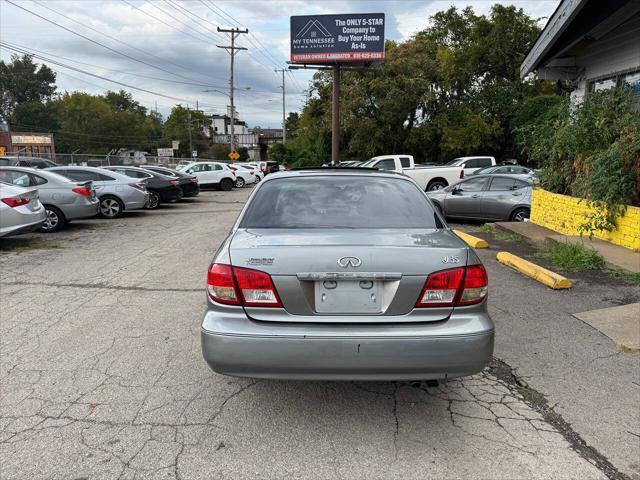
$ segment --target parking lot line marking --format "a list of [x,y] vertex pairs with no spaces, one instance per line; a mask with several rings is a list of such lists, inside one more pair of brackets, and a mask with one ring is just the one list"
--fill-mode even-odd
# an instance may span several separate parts
[[488,248],[489,244],[486,240],[476,237],[466,233],[459,230],[454,229],[453,232],[466,243],[473,248]]
[[500,262],[518,271],[523,274],[536,280],[553,289],[567,289],[572,287],[572,281],[563,276],[537,265],[530,262],[508,252],[501,251],[497,254],[496,259]]

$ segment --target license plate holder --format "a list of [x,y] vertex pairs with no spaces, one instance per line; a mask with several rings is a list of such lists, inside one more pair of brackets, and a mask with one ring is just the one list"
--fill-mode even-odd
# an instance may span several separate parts
[[369,280],[319,280],[314,283],[315,297],[315,309],[317,313],[324,314],[379,314],[382,312],[383,300],[382,296],[383,294],[382,282]]

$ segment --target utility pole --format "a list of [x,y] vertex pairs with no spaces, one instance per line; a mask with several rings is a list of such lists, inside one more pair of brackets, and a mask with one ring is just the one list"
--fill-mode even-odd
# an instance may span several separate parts
[[340,65],[336,63],[333,67],[333,78],[332,101],[332,149],[331,162],[332,166],[337,166],[339,162],[340,150]]
[[275,72],[282,72],[282,87],[281,85],[282,91],[282,119],[283,139],[283,143],[286,143],[286,126],[285,121],[286,123],[285,112],[286,108],[285,107],[285,73],[286,69],[275,69]]
[[232,29],[222,29],[217,26],[217,32],[230,33],[231,42],[231,46],[223,46],[217,45],[217,47],[225,49],[230,55],[230,124],[231,129],[230,142],[230,146],[231,152],[235,151],[234,125],[235,121],[234,92],[234,58],[237,50],[247,50],[247,48],[235,46],[235,39],[240,34],[247,34],[249,29],[230,28]]
[[189,157],[193,156],[192,155],[193,149],[192,141],[191,124],[192,124],[191,117],[191,112],[189,106],[188,109],[188,125],[189,145]]

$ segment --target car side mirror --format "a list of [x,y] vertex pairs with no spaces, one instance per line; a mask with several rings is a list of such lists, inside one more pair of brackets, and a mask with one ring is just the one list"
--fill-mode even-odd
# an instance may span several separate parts
[[451,194],[453,195],[457,195],[463,190],[458,187],[455,187],[451,190]]
[[192,174],[194,173],[192,169],[190,169],[185,172],[188,174]]

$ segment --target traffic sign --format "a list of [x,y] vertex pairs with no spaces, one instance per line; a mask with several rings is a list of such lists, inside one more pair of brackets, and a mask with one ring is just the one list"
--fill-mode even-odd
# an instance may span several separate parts
[[157,152],[158,157],[173,157],[174,154],[173,149],[169,148],[159,148],[158,147]]
[[172,149],[174,150],[178,150],[179,148],[180,141],[176,140],[172,140]]
[[199,155],[198,154],[197,150],[193,150],[192,153],[192,157],[195,158]]
[[236,151],[234,150],[228,154],[229,159],[233,161],[237,161],[240,157],[240,154]]

